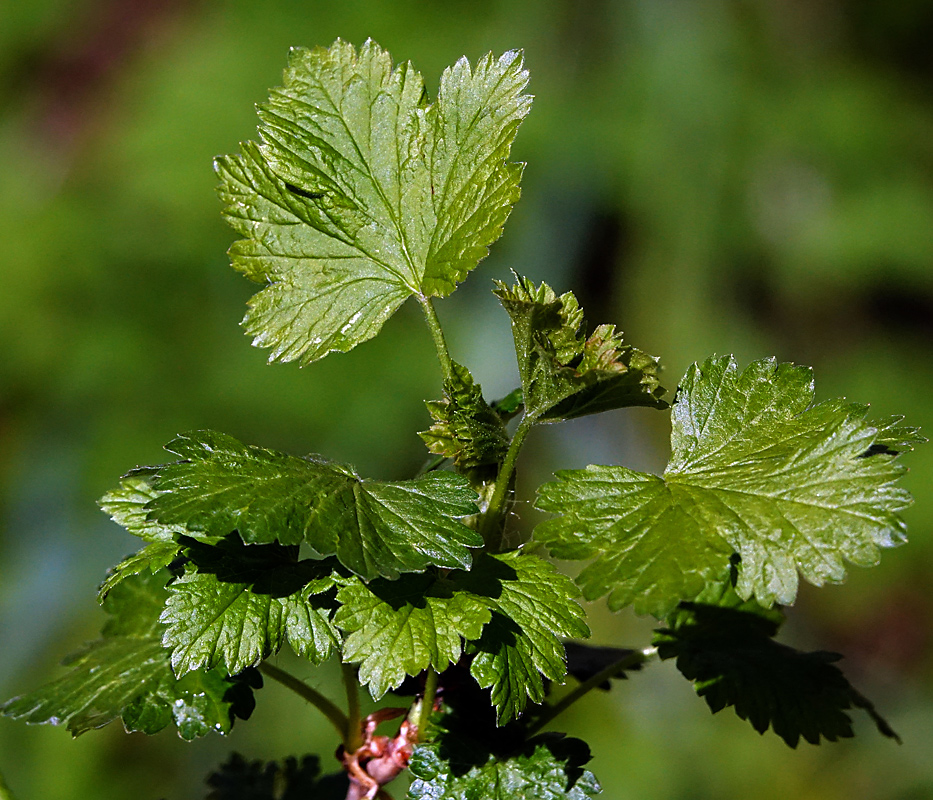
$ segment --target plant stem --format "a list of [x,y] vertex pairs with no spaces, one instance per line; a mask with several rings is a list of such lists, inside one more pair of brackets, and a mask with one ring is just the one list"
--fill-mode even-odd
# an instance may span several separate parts
[[594,688],[615,676],[621,671],[645,662],[657,652],[656,648],[650,647],[642,650],[636,650],[623,657],[582,683],[575,689],[562,698],[558,703],[546,708],[535,724],[528,731],[527,736],[530,737],[537,733],[552,720],[576,702]]
[[[346,744],[349,729],[348,718],[339,707],[315,689],[289,673],[267,662],[263,662],[259,667],[261,672],[290,689],[321,711],[338,731],[342,741]],[[0,800],[4,800],[2,794],[0,794]]]
[[439,361],[441,366],[445,381],[451,380],[453,372],[452,362],[440,322],[432,303],[431,299],[420,294],[416,296],[423,309],[426,321],[433,337]]
[[426,676],[424,692],[417,724],[418,728],[418,741],[424,741],[427,728],[434,705],[438,684],[439,675],[437,671],[429,667]]
[[356,669],[350,664],[342,663],[341,667],[347,699],[348,712],[347,723],[347,734],[344,740],[346,751],[353,752],[362,746],[362,735],[359,693],[359,681]]
[[16,800],[12,792],[6,782],[2,772],[0,772],[0,800]]
[[495,551],[501,538],[502,519],[516,466],[518,455],[526,437],[534,425],[535,419],[526,415],[522,419],[512,439],[508,450],[499,471],[493,493],[480,524],[480,531],[487,545],[491,550]]

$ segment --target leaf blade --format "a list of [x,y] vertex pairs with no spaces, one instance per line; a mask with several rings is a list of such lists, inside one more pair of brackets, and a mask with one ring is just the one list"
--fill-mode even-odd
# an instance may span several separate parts
[[223,537],[236,530],[245,543],[257,544],[279,543],[289,545],[305,542],[322,557],[335,555],[345,567],[367,580],[380,576],[394,578],[404,572],[422,571],[426,566],[465,567],[471,563],[471,549],[482,545],[482,537],[459,520],[475,511],[475,494],[464,477],[444,472],[432,472],[410,481],[388,482],[364,480],[348,467],[313,456],[301,458],[241,443],[228,435],[203,431],[179,436],[165,447],[185,460],[161,468],[155,483],[161,493],[147,505],[150,517],[163,524],[183,525],[189,535],[197,539]]
[[183,675],[193,670],[221,667],[231,674],[237,674],[276,653],[286,642],[300,656],[315,664],[324,662],[339,645],[340,637],[331,622],[333,603],[327,592],[333,585],[333,561],[298,561],[292,549],[276,545],[246,545],[232,536],[218,545],[212,546],[191,542],[186,552],[190,562],[189,571],[168,586],[168,597],[159,621],[165,626],[161,643],[171,650],[171,663],[176,675]]
[[228,733],[236,716],[247,719],[254,705],[249,683],[229,678],[218,671],[197,671],[178,678],[172,672],[168,651],[161,644],[157,617],[165,597],[164,576],[133,576],[116,587],[105,600],[105,608],[110,615],[101,639],[91,642],[63,662],[71,668],[67,674],[26,695],[12,699],[0,706],[0,713],[36,724],[64,725],[74,737],[122,717],[126,730],[153,734],[172,723],[183,738],[192,739],[213,732]]
[[637,612],[665,616],[679,600],[696,595],[704,584],[717,578],[734,552],[740,556],[738,591],[744,597],[756,597],[764,606],[794,601],[799,573],[813,584],[842,580],[845,561],[866,566],[877,562],[879,549],[903,541],[904,523],[898,514],[910,501],[908,493],[894,484],[904,470],[889,453],[867,454],[880,431],[865,420],[865,408],[835,400],[813,405],[813,381],[808,370],[767,360],[755,362],[740,373],[733,358],[711,358],[687,372],[673,409],[672,454],[662,478],[617,467],[597,467],[558,473],[558,480],[541,488],[537,507],[564,515],[539,525],[535,533],[559,558],[601,557],[582,571],[579,581],[589,599],[607,594],[614,610],[633,603]]
[[443,74],[438,102],[428,105],[421,76],[407,62],[393,67],[389,54],[370,40],[358,50],[339,39],[329,48],[293,49],[281,85],[259,109],[261,144],[244,143],[240,155],[219,158],[215,163],[227,220],[243,238],[231,248],[232,266],[266,287],[252,301],[243,324],[257,346],[271,347],[270,360],[310,363],[334,351],[346,351],[373,336],[409,295],[448,295],[488,252],[519,195],[520,166],[506,162],[516,129],[530,108],[530,97],[521,93],[528,80],[518,53],[512,51],[497,59],[487,55],[472,70],[465,58]]
[[668,404],[660,398],[667,392],[660,384],[658,360],[623,342],[612,325],[600,325],[588,338],[581,335],[583,312],[573,294],[569,292],[558,297],[545,282],[537,287],[530,280],[516,276],[518,281],[512,288],[497,280],[495,293],[510,317],[519,369],[526,415],[542,422],[554,422],[623,407],[645,406],[663,409]]
[[770,728],[792,749],[803,739],[815,745],[822,739],[832,741],[853,736],[852,722],[846,710],[860,707],[868,713],[882,734],[899,741],[897,735],[869,701],[852,686],[835,663],[842,656],[825,652],[804,652],[777,642],[773,638],[784,618],[779,610],[766,610],[753,601],[743,601],[727,581],[710,587],[695,601],[682,603],[668,621],[668,627],[656,631],[655,641],[661,659],[675,659],[679,671],[690,681],[714,714],[730,705],[740,718],[747,720],[760,735]]

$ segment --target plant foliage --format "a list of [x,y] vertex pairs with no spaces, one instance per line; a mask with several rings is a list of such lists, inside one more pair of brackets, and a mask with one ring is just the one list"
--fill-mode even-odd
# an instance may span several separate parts
[[[815,585],[843,580],[847,563],[869,566],[905,537],[901,455],[924,440],[896,416],[872,423],[865,407],[841,400],[816,402],[810,370],[764,358],[740,370],[733,357],[713,357],[688,369],[669,407],[658,360],[626,342],[611,323],[589,328],[577,299],[520,276],[494,290],[511,322],[520,387],[498,402],[489,402],[467,368],[452,359],[431,300],[451,294],[498,238],[519,192],[522,165],[507,160],[519,125],[531,106],[520,52],[460,61],[443,73],[437,98],[429,100],[421,76],[370,41],[359,49],[339,40],[329,48],[292,50],[282,84],[259,109],[259,139],[216,161],[225,216],[241,238],[229,249],[233,267],[264,287],[251,299],[244,325],[254,344],[270,348],[270,360],[308,363],[367,341],[409,296],[420,304],[437,350],[444,396],[426,403],[432,424],[421,433],[430,457],[423,471],[406,481],[373,480],[327,458],[279,453],[209,430],[180,435],[165,446],[175,461],[129,471],[99,505],[143,545],[106,575],[98,595],[108,616],[101,638],[67,659],[68,674],[2,706],[3,713],[32,723],[62,724],[75,735],[122,717],[125,729],[153,733],[173,723],[184,739],[230,730],[235,717],[248,718],[260,671],[312,703],[337,730],[341,772],[323,778],[317,757],[266,764],[235,756],[209,779],[209,798],[386,797],[384,786],[410,766],[410,800],[470,798],[591,798],[600,792],[585,743],[540,730],[583,694],[640,668],[654,655],[673,660],[714,712],[730,705],[760,733],[770,728],[791,746],[852,735],[849,709],[865,709],[884,735],[896,736],[875,709],[843,676],[832,653],[803,653],[773,640],[802,577]],[[538,491],[537,508],[553,514],[530,534],[514,522],[515,476],[522,445],[532,427],[633,406],[672,411],[671,458],[661,476],[600,464],[562,472]],[[579,593],[666,620],[649,647],[591,646]],[[334,657],[341,662],[347,710],[268,660],[287,645],[309,670]],[[414,700],[359,717],[359,686],[379,702],[389,692]],[[559,559],[589,561],[574,582],[542,557],[542,546]],[[376,734],[377,725],[400,716],[396,734]]]

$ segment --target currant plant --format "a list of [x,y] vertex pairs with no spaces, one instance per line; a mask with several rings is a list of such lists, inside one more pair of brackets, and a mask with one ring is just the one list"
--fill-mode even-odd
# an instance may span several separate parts
[[[847,562],[866,567],[905,537],[901,455],[923,439],[898,418],[870,420],[866,407],[841,400],[816,403],[810,370],[765,359],[741,369],[732,357],[712,357],[688,369],[669,406],[656,359],[626,343],[611,324],[588,329],[575,297],[522,277],[493,289],[511,322],[521,387],[497,402],[488,402],[468,370],[450,355],[433,303],[456,289],[500,235],[518,194],[523,165],[508,161],[513,138],[532,105],[520,54],[488,55],[472,67],[464,58],[443,73],[436,101],[429,101],[420,75],[369,41],[359,49],[338,40],[329,49],[292,50],[282,84],[259,109],[259,140],[215,162],[226,219],[242,238],[229,249],[233,267],[261,286],[242,323],[256,345],[270,349],[269,360],[305,365],[364,343],[411,296],[421,306],[441,364],[443,397],[428,403],[427,465],[411,480],[390,482],[361,477],[352,467],[320,457],[277,453],[211,430],[183,434],[167,444],[169,463],[131,470],[100,506],[145,545],[107,574],[98,596],[108,616],[101,637],[67,659],[71,671],[43,688],[5,703],[3,713],[29,722],[64,725],[74,736],[121,718],[127,731],[154,733],[173,724],[185,740],[231,729],[235,719],[248,719],[264,677],[283,685],[314,706],[337,731],[339,766],[325,777],[318,756],[265,764],[235,756],[208,779],[210,798],[389,797],[384,786],[408,768],[411,800],[470,798],[587,798],[599,792],[584,742],[542,730],[581,696],[655,660],[672,659],[714,712],[729,705],[761,734],[770,729],[792,746],[852,736],[850,709],[864,709],[885,736],[897,736],[824,652],[801,652],[774,640],[802,577],[816,586],[843,580]],[[671,458],[660,477],[613,465],[563,471],[537,491],[537,507],[553,515],[525,538],[511,515],[519,450],[533,427],[635,405],[672,414]],[[579,596],[658,618],[656,637],[638,647],[592,646]],[[336,658],[341,665],[346,703],[339,704],[269,660],[286,645],[311,666]],[[558,559],[588,561],[574,583],[545,559],[545,550]],[[384,704],[361,719],[360,688]]]

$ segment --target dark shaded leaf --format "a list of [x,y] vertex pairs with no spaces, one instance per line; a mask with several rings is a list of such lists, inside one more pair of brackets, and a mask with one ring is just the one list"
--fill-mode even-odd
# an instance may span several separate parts
[[288,757],[282,762],[246,761],[239,753],[233,753],[227,762],[207,778],[206,782],[211,789],[204,800],[345,800],[349,783],[345,771],[321,776],[320,760],[317,756],[306,755],[300,761],[294,757]]
[[71,672],[29,694],[7,701],[0,709],[1,713],[32,723],[63,725],[75,736],[122,717],[126,730],[152,734],[174,723],[181,738],[191,739],[213,732],[228,733],[236,716],[247,719],[253,708],[252,687],[262,684],[230,678],[218,671],[193,671],[179,679],[172,673],[169,651],[162,647],[158,616],[166,596],[164,585],[167,576],[163,573],[155,576],[135,576],[127,578],[105,598],[104,607],[110,616],[103,630],[103,637],[64,660]]
[[852,723],[846,709],[859,708],[866,710],[884,735],[897,739],[896,735],[867,699],[854,689],[835,664],[841,655],[825,652],[803,652],[773,641],[783,615],[779,611],[763,609],[753,601],[743,601],[727,582],[719,589],[707,590],[702,598],[707,602],[684,602],[672,617],[668,628],[657,631],[656,642],[662,659],[676,658],[677,667],[686,678],[694,682],[696,690],[714,713],[732,705],[738,716],[748,721],[762,735],[769,727],[791,747],[795,747],[801,737],[815,745],[823,738],[830,741],[853,736]]
[[296,653],[315,664],[325,661],[339,644],[340,638],[331,621],[334,605],[332,594],[325,595],[333,586],[334,561],[297,560],[297,548],[287,548],[280,545],[245,545],[234,535],[215,546],[191,542],[187,552],[192,569],[168,587],[169,594],[161,620],[165,625],[163,645],[171,650],[172,665],[176,674],[220,665],[231,675],[257,665],[288,642]]

